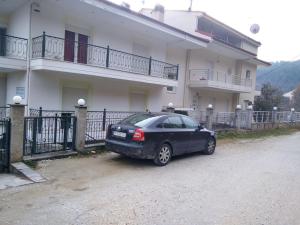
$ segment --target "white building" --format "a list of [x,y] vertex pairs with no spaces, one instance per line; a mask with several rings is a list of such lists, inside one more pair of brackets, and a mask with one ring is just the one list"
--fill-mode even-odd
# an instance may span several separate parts
[[[41,106],[45,109],[72,110],[78,98],[86,99],[89,110],[100,110],[104,109],[122,111],[143,111],[147,109],[159,112],[169,101],[180,107],[194,107],[202,111],[210,102],[220,111],[231,111],[235,104],[253,100],[257,64],[269,65],[256,58],[257,48],[261,44],[200,12],[168,11],[163,12],[159,6],[154,10],[143,10],[143,14],[134,12],[125,7],[119,6],[104,0],[12,0],[0,2],[0,105],[10,104],[14,95],[21,95],[28,108],[37,108]],[[206,28],[213,26],[213,35],[208,33]],[[225,33],[229,34],[226,40],[221,40]]]

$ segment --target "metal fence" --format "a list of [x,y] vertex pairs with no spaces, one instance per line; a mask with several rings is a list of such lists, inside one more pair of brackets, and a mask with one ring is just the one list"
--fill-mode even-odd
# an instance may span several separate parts
[[42,58],[61,61],[66,61],[112,69],[122,71],[167,79],[178,80],[178,65],[174,65],[169,63],[163,62],[149,58],[133,54],[110,48],[109,46],[105,47],[98,46],[80,42],[68,40],[62,38],[46,35],[45,33],[42,35],[32,39],[32,58]]
[[115,124],[119,122],[129,116],[139,112],[118,111],[106,111],[105,109],[102,111],[88,111],[87,114],[86,138],[86,144],[93,144],[101,142],[105,139],[107,127],[111,124]]
[[0,117],[0,172],[8,171],[9,170],[10,152],[10,147],[9,149],[10,143],[10,121],[7,117],[6,119],[2,118],[2,120]]
[[231,112],[217,112],[217,113],[213,115],[213,129],[220,129],[233,128],[235,125],[235,113]]
[[52,117],[57,116],[75,116],[75,111],[61,110],[45,110],[41,107],[38,109],[32,109],[34,108],[29,109],[29,116],[34,117],[43,117],[48,116]]
[[10,58],[26,60],[27,56],[27,49],[28,43],[27,39],[17,37],[8,35],[0,35],[0,56],[4,56]]
[[0,107],[0,119],[3,118],[5,118],[9,116],[10,108],[8,107]]
[[44,153],[59,151],[73,150],[75,147],[76,123],[76,117],[72,116],[62,116],[46,117],[26,117],[24,123],[24,156],[30,155]]

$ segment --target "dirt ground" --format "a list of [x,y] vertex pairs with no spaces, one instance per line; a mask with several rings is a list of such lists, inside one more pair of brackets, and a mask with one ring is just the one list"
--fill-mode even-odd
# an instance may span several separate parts
[[29,185],[0,191],[0,225],[47,225],[62,224],[66,225],[115,224],[153,224],[158,225],[162,224],[217,225],[300,225],[300,132],[287,136],[282,136],[256,140],[242,140],[231,143],[225,142],[218,146],[215,154],[210,156],[199,154],[178,157],[165,167],[156,167],[149,161],[133,160],[110,153],[81,158],[71,158],[40,162],[37,170],[49,180],[44,183]]

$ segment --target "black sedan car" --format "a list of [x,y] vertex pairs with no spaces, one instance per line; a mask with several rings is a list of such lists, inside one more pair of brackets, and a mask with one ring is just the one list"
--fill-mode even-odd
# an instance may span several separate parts
[[153,159],[155,164],[162,166],[166,165],[170,161],[172,156],[201,151],[209,155],[214,153],[216,145],[215,133],[206,129],[197,123],[190,117],[173,113],[139,113],[128,117],[117,124],[110,125],[107,132],[106,141],[106,146],[108,150],[124,155],[136,158]]

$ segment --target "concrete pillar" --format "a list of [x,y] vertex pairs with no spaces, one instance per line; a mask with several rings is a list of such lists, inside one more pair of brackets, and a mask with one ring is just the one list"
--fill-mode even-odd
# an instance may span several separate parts
[[248,129],[252,129],[252,125],[253,115],[253,108],[252,107],[250,108],[251,107],[247,108],[247,115],[248,113],[247,118],[247,127]]
[[24,121],[25,105],[19,104],[13,104],[11,105],[10,106],[10,114],[11,124],[10,145],[10,160],[12,163],[15,162],[22,161],[23,157],[23,153],[24,135]]
[[214,111],[213,107],[207,107],[206,112],[206,117],[207,127],[208,129],[212,129],[213,125],[213,115]]
[[75,146],[76,150],[80,151],[84,150],[85,146],[86,129],[87,125],[87,107],[85,106],[76,106],[75,109],[75,115],[77,119],[76,126],[76,133]]
[[238,108],[238,106],[235,110],[235,119],[234,123],[237,130],[238,128],[238,131],[241,127],[241,108]]

